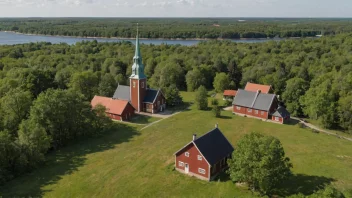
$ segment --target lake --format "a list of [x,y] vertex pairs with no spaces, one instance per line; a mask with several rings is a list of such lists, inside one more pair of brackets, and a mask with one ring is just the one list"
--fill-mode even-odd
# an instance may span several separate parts
[[[21,44],[33,42],[50,42],[54,44],[62,43],[66,43],[71,45],[76,43],[76,42],[97,40],[99,42],[113,42],[126,41],[130,41],[133,43],[136,41],[133,39],[125,39],[109,38],[111,39],[105,38],[80,38],[74,37],[54,36],[32,35],[17,34],[12,32],[0,32],[0,45],[8,45]],[[139,43],[148,44],[155,44],[153,45],[168,44],[174,45],[178,44],[188,46],[194,45],[200,42],[200,40],[179,40],[157,39],[141,39]],[[254,43],[265,42],[273,40],[278,41],[283,39],[237,39],[230,41],[241,43]]]

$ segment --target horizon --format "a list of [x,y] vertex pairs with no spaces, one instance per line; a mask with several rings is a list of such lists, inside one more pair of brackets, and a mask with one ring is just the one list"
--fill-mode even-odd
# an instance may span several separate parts
[[0,17],[13,18],[56,17],[54,18],[69,17],[100,17],[104,18],[113,17],[157,17],[163,18],[168,17],[177,18],[181,17],[210,18],[218,17],[223,18],[246,18],[250,17],[261,18],[351,18],[352,3],[348,0],[326,1],[328,0],[312,0],[308,1],[302,0],[291,1],[287,0],[256,0],[252,1],[244,0],[150,0],[63,0],[0,0]]

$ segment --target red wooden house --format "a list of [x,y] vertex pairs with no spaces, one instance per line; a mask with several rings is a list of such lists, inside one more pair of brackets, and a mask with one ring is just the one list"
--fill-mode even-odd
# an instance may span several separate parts
[[279,106],[276,111],[272,114],[272,120],[276,122],[281,122],[279,123],[283,124],[287,123],[290,119],[290,114],[284,107],[280,106]]
[[237,91],[235,90],[224,90],[223,97],[224,100],[227,100],[232,101],[233,99],[236,95]]
[[131,104],[127,101],[123,100],[117,100],[110,98],[99,96],[95,96],[91,102],[92,107],[95,108],[98,104],[103,105],[106,109],[106,113],[111,119],[123,121],[128,120],[130,120],[133,115],[135,110]]
[[198,138],[193,134],[193,140],[187,144],[181,149],[175,153],[175,167],[178,171],[189,175],[194,176],[200,179],[210,181],[215,177],[222,171],[227,168],[227,159],[231,157],[234,148],[222,133],[216,125],[216,128],[202,136]]
[[[279,107],[279,103],[277,98],[275,94],[270,94],[262,93],[258,89],[256,92],[239,89],[233,102],[233,113],[239,115],[250,116],[258,118],[265,120],[271,120],[277,122],[282,123],[290,117],[288,111],[283,107]],[[275,118],[281,116],[282,119]]]

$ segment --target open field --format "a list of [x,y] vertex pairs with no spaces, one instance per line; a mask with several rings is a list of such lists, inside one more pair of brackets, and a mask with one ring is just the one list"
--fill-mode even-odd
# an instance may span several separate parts
[[[192,105],[191,109],[159,122],[140,132],[141,127],[121,124],[120,130],[107,134],[101,138],[86,140],[60,150],[49,155],[47,164],[35,171],[12,181],[0,189],[0,196],[34,196],[57,197],[179,197],[251,197],[255,196],[245,189],[240,189],[225,177],[213,182],[207,182],[183,175],[173,170],[174,160],[173,153],[190,141],[194,133],[201,135],[212,129],[216,122],[225,135],[233,145],[245,134],[254,131],[274,136],[280,139],[288,157],[290,157],[293,164],[294,176],[282,186],[279,195],[285,196],[297,193],[310,194],[320,186],[331,183],[341,191],[352,189],[352,144],[347,141],[323,134],[317,134],[293,125],[281,125],[238,116],[233,116],[231,112],[223,111],[221,118],[214,118],[209,111],[197,111]],[[184,100],[190,103],[193,97],[193,93],[182,93]]]
[[148,124],[152,123],[161,119],[161,118],[154,117],[150,116],[142,115],[136,115],[135,117],[131,119],[131,123],[142,124]]

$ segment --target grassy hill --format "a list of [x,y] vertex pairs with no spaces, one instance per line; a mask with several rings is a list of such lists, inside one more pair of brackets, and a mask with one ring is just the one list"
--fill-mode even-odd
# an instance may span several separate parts
[[[280,139],[285,149],[287,156],[291,158],[295,175],[292,179],[283,185],[279,194],[285,196],[300,192],[306,194],[310,194],[320,186],[331,183],[341,191],[352,189],[352,143],[341,139],[323,134],[317,134],[293,125],[282,125],[260,121],[255,119],[234,116],[229,112],[222,112],[223,118],[214,118],[210,112],[199,111],[191,109],[159,122],[141,131],[142,125],[120,124],[120,130],[107,134],[100,138],[86,140],[65,148],[49,155],[47,164],[35,171],[29,174],[16,179],[8,183],[0,189],[0,196],[34,196],[57,197],[184,197],[251,197],[255,196],[245,189],[238,188],[225,176],[216,181],[206,182],[181,174],[173,170],[174,162],[173,154],[191,140],[194,133],[201,135],[214,128],[215,123],[219,123],[219,127],[234,146],[244,134],[255,131],[274,136]],[[183,93],[184,99],[189,101],[193,98],[191,93]]]

